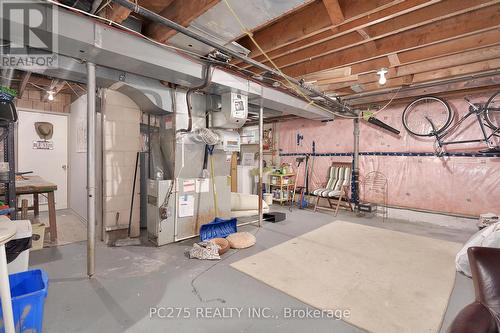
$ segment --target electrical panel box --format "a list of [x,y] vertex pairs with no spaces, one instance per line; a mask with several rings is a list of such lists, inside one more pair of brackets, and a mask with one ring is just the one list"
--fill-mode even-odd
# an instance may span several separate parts
[[247,119],[248,115],[248,96],[238,93],[231,92],[229,93],[222,94],[221,99],[221,112],[213,112],[213,127],[219,128],[234,129],[241,128],[245,123]]
[[220,138],[220,143],[214,147],[217,149],[220,149],[226,152],[238,152],[240,151],[241,139],[239,133],[235,131],[229,131],[217,130],[217,134],[218,134]]

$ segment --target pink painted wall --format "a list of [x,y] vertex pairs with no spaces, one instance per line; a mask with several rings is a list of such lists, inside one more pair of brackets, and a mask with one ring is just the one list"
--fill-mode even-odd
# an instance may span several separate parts
[[[360,177],[371,171],[379,171],[388,178],[388,197],[389,205],[450,213],[476,216],[486,212],[500,213],[500,158],[484,157],[440,157],[376,156],[360,156]],[[297,153],[312,152],[312,141],[316,141],[316,153],[351,153],[353,144],[353,121],[337,118],[334,122],[323,123],[299,119],[278,124],[279,149],[281,153]],[[362,120],[360,128],[360,152],[434,152],[432,139],[412,137],[404,128],[401,122],[401,115],[405,105],[394,105],[377,114],[377,118],[400,130],[401,134],[397,136],[376,128]],[[326,180],[327,170],[332,161],[352,161],[351,156],[339,157],[335,156],[323,157],[314,157],[314,168],[311,179],[311,188],[320,187]],[[471,116],[450,139],[473,139],[480,138],[480,128]],[[447,151],[452,152],[473,152],[485,148],[482,144],[452,145]],[[446,99],[454,111],[461,115],[467,112],[468,105],[460,98]],[[488,95],[470,96],[471,100],[478,103],[484,103],[488,99]],[[282,156],[280,161],[295,165],[295,156]],[[295,145],[297,132],[304,136],[300,146]],[[304,171],[302,166],[297,180],[302,184]],[[365,199],[377,201],[374,197]],[[364,194],[360,193],[361,200]]]

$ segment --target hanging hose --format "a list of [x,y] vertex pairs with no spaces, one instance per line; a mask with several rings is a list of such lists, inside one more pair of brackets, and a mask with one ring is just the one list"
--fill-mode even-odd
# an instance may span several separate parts
[[192,131],[192,108],[191,97],[192,93],[198,90],[202,89],[206,87],[210,84],[212,75],[212,67],[210,64],[205,66],[204,81],[200,86],[193,87],[188,89],[186,95],[186,100],[188,115],[188,125],[186,129],[180,129],[176,131],[179,133],[188,133]]

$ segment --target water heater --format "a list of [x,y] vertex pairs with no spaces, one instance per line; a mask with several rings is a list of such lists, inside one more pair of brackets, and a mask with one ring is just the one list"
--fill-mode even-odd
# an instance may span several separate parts
[[230,129],[234,129],[241,128],[245,124],[248,114],[248,96],[238,93],[230,92],[221,95],[221,111],[213,113],[212,123],[213,127],[220,128]]

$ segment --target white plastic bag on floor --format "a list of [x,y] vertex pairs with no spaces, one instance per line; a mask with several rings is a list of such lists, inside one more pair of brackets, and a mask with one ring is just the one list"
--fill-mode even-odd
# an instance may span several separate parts
[[456,256],[456,265],[457,271],[461,272],[467,276],[471,277],[471,273],[470,266],[467,254],[467,248],[476,246],[487,247],[500,248],[500,222],[499,222],[481,230],[472,236],[462,249]]

